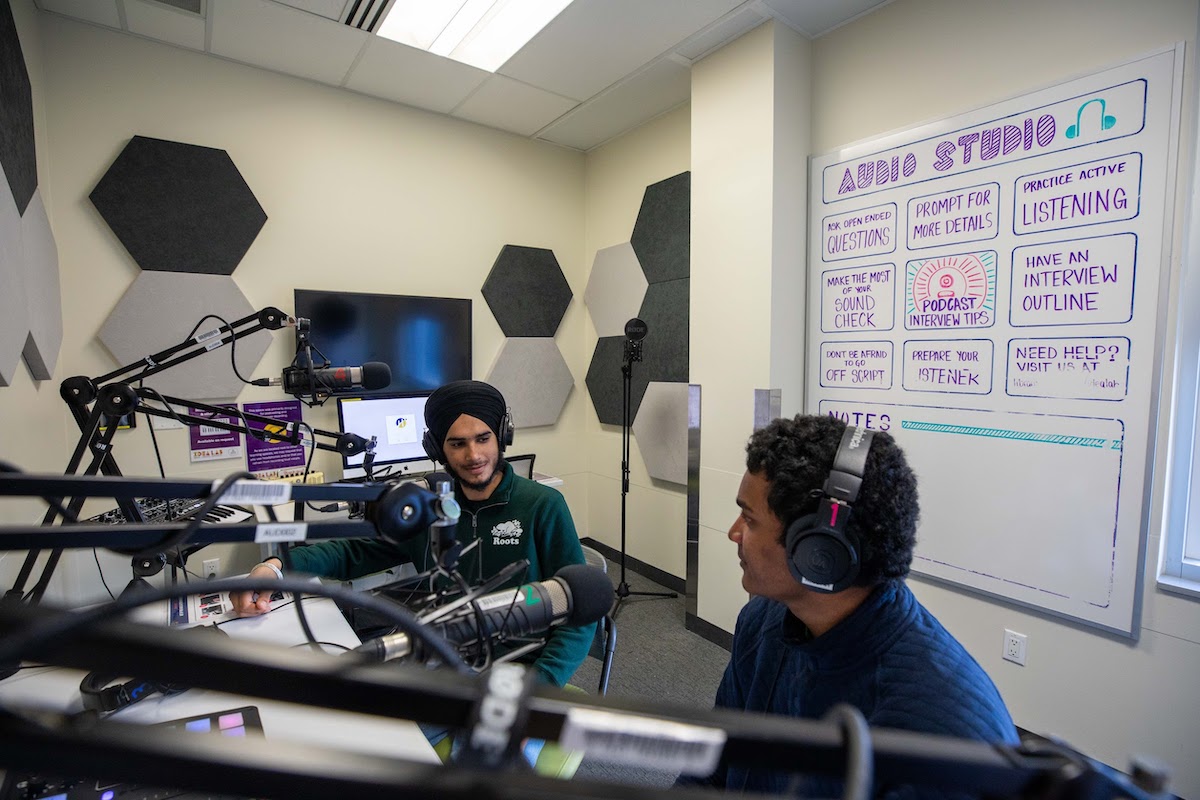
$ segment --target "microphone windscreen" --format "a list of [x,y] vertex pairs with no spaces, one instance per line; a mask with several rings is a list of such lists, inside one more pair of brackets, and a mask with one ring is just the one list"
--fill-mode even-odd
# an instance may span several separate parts
[[364,388],[370,390],[382,389],[388,387],[392,380],[390,367],[386,363],[377,361],[373,361],[362,364],[362,380]]
[[564,582],[571,592],[571,608],[570,615],[564,623],[571,626],[588,624],[602,619],[611,609],[614,603],[614,590],[611,581],[603,569],[583,564],[576,564],[564,567],[555,573],[554,577]]

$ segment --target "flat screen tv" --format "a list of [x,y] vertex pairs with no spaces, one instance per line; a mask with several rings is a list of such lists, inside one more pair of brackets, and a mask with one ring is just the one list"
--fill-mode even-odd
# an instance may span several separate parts
[[[337,406],[340,430],[367,438],[376,437],[374,469],[392,475],[423,473],[433,470],[435,466],[425,453],[422,442],[425,429],[424,408],[429,393],[361,397],[337,397]],[[362,466],[365,455],[343,456],[343,479],[362,477],[365,473]]]
[[371,361],[385,362],[391,370],[391,385],[377,390],[357,390],[349,394],[366,395],[430,392],[446,382],[472,378],[472,327],[471,300],[465,299],[295,289],[295,316],[310,319],[310,343],[335,366],[358,366]]

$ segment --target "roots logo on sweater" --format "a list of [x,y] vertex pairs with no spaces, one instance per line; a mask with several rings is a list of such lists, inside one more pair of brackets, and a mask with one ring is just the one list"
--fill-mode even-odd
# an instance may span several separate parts
[[520,543],[523,530],[519,520],[511,520],[499,523],[492,528],[493,545],[514,545]]

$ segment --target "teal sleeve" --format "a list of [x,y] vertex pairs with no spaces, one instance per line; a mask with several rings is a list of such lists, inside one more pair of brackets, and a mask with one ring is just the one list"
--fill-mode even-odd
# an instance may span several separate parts
[[[561,494],[555,491],[547,494],[547,500],[538,504],[534,527],[539,561],[545,568],[545,577],[549,578],[563,566],[585,563],[582,548],[568,508]],[[580,626],[560,626],[553,629],[533,665],[543,680],[561,688],[567,683],[587,656],[596,631],[596,622]]]
[[291,570],[343,581],[382,571],[403,563],[414,562],[420,564],[428,545],[427,536],[423,535],[402,544],[376,539],[339,539],[320,542],[304,547],[293,548],[290,552]]

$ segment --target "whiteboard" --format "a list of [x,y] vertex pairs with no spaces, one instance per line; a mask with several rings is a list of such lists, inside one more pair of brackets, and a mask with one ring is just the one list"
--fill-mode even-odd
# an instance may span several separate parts
[[1167,251],[1182,52],[1177,48],[940,121],[842,148],[811,160],[805,409],[893,434],[918,475],[921,511],[913,572],[1131,636],[1135,635],[1162,348],[1160,318],[1170,271]]

